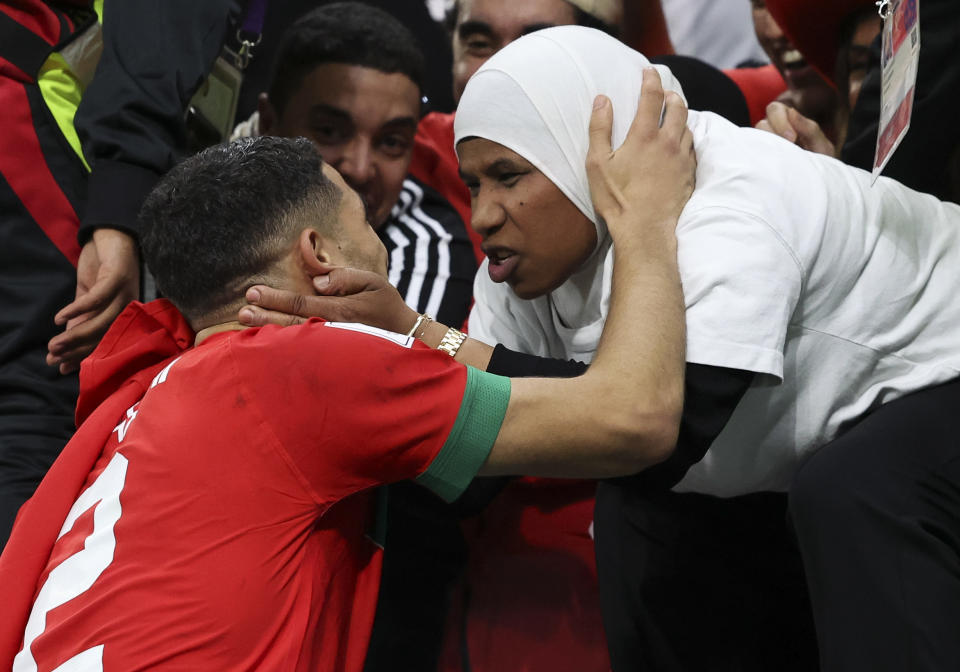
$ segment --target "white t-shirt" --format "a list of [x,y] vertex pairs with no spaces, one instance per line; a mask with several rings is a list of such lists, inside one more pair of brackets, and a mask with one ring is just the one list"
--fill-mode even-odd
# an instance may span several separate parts
[[[703,460],[693,467],[675,489],[727,496],[759,491],[788,489],[799,462],[869,410],[904,395],[960,376],[960,207],[914,191],[882,176],[872,187],[869,173],[803,150],[770,133],[736,127],[714,114],[689,112],[698,159],[697,187],[677,223],[678,256],[687,310],[687,361],[760,373]],[[612,257],[599,269],[590,272],[603,286],[599,317],[574,326],[552,306],[549,296],[526,302],[508,299],[509,287],[492,283],[483,267],[474,285],[476,305],[469,324],[472,337],[542,356],[591,360],[607,313]],[[560,330],[576,326],[572,339]]]

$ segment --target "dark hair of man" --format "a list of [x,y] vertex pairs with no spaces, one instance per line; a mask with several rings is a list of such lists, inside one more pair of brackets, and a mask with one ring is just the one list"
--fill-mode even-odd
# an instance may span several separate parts
[[[619,28],[609,24],[586,12],[580,8],[574,5],[574,24],[581,26],[599,30],[619,39]],[[444,23],[451,36],[456,29],[459,16],[460,3],[459,0],[455,0],[447,8],[444,19]]]
[[249,285],[266,280],[274,264],[289,250],[306,223],[335,235],[342,191],[322,173],[323,161],[310,140],[265,136],[211,147],[175,166],[148,195],[140,211],[141,245],[145,261],[161,293],[171,300],[190,321],[235,310]]
[[327,63],[333,63],[366,67],[389,74],[398,73],[405,75],[422,91],[423,87],[424,58],[412,33],[401,23],[387,12],[360,2],[338,2],[315,9],[301,17],[286,30],[279,45],[268,92],[269,99],[279,115],[283,114],[287,103],[300,87],[305,76],[318,66]]

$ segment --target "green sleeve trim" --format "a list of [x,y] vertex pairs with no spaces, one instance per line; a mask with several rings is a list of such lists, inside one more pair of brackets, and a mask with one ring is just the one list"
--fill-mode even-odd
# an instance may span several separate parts
[[500,430],[510,398],[511,384],[508,378],[484,372],[467,366],[467,379],[462,402],[454,426],[440,451],[425,471],[415,480],[449,502],[460,496],[485,462]]

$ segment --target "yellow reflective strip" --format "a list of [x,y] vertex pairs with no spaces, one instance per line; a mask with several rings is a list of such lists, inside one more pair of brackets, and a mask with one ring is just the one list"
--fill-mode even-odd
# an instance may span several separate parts
[[64,59],[59,53],[52,53],[42,67],[37,79],[41,93],[61,132],[88,171],[91,170],[83,155],[81,144],[74,126],[74,119],[82,94],[82,85],[74,75]]
[[93,8],[97,15],[99,21],[102,25],[103,19],[103,8],[104,0],[95,0],[94,5],[93,3]]

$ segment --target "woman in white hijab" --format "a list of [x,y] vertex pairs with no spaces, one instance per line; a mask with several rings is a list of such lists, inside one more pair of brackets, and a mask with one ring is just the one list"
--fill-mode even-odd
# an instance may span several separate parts
[[[686,409],[726,407],[695,432],[701,445],[661,482],[688,491],[726,497],[791,490],[791,514],[807,568],[823,670],[908,669],[947,669],[960,657],[955,627],[960,615],[960,471],[943,472],[942,464],[960,465],[960,423],[954,410],[960,402],[960,305],[960,208],[825,157],[805,152],[767,133],[735,127],[712,114],[691,112],[688,120],[698,157],[697,186],[677,225],[678,256],[686,303],[688,363],[746,376],[721,377],[726,394],[691,394],[688,367]],[[536,355],[590,361],[607,311],[612,263],[609,238],[592,211],[584,170],[591,99],[604,93],[614,102],[614,148],[622,141],[638,99],[644,58],[610,37],[579,27],[542,30],[514,42],[490,59],[468,83],[457,111],[455,135],[464,180],[471,189],[474,227],[483,239],[487,257],[476,280],[470,336]],[[635,641],[640,620],[635,573],[646,551],[624,551],[626,538],[658,540],[628,517],[641,511],[633,485],[612,486],[623,505],[597,502],[597,546],[610,548],[620,583],[605,590],[601,549],[601,595],[614,670],[638,669],[657,641]],[[785,669],[799,624],[745,636],[757,643],[772,637],[783,650],[779,661],[743,666],[732,651],[715,650],[727,638],[687,639],[687,649],[719,657],[689,669]],[[789,551],[769,545],[756,568],[796,564]],[[681,623],[704,615],[695,604],[670,604],[672,586],[659,588]],[[725,579],[712,571],[689,580],[716,586]],[[709,617],[718,632],[730,621],[721,611]],[[766,537],[768,526],[757,523],[752,535]],[[724,549],[713,549],[719,561],[731,562]],[[654,669],[684,669],[676,661]],[[678,452],[683,450],[685,431],[681,424]],[[602,509],[618,521],[604,523]],[[945,537],[952,551],[938,551]],[[665,88],[679,88],[664,76]],[[620,612],[610,616],[611,599]]]
[[[474,197],[471,225],[485,238],[486,259],[474,283],[475,305],[468,324],[472,338],[541,357],[591,362],[607,316],[614,254],[608,232],[594,212],[585,170],[591,102],[599,92],[611,98],[614,111],[613,148],[623,143],[639,98],[644,68],[657,66],[664,90],[684,94],[672,73],[618,42],[586,28],[557,28],[529,35],[493,57],[469,82],[457,111],[455,130],[462,174]],[[785,497],[773,495],[746,504],[665,493],[705,451],[709,441],[691,439],[715,435],[749,382],[749,376],[731,371],[716,378],[708,367],[694,367],[687,372],[688,384],[706,386],[717,401],[707,412],[687,412],[683,449],[693,451],[639,476],[637,486],[655,493],[643,503],[646,522],[697,538],[697,546],[664,543],[642,553],[649,564],[632,577],[601,575],[605,625],[614,669],[704,669],[731,664],[746,669],[804,670],[815,666],[816,653],[802,573],[785,524]],[[786,554],[789,569],[776,569],[776,577],[747,587],[744,574],[766,575],[747,566],[705,579],[696,562],[708,565],[716,552],[728,557],[749,557],[758,545],[724,533],[722,543],[714,543],[717,519],[750,531],[740,537],[751,537],[757,519],[774,520],[764,540],[759,555],[768,561]],[[745,643],[763,640],[764,628],[793,632],[791,643],[773,640],[750,651]],[[735,597],[723,587],[704,594],[700,581],[740,587]],[[631,593],[621,589],[621,580],[630,580],[641,587]],[[568,487],[564,496],[587,497],[589,492]],[[571,525],[545,517],[541,524]],[[685,571],[674,566],[681,556]],[[583,507],[571,499],[567,508]],[[559,374],[554,368],[540,375]]]
[[[611,38],[597,39],[601,32],[569,26],[530,35],[494,57],[471,78],[456,115],[455,132],[463,175],[471,175],[473,166],[484,159],[476,152],[498,145],[512,156],[513,165],[502,164],[493,179],[507,187],[524,172],[540,172],[577,210],[558,220],[543,212],[531,213],[540,203],[525,202],[527,220],[545,221],[547,225],[506,246],[500,244],[484,246],[488,256],[474,286],[476,306],[469,323],[471,337],[531,354],[589,362],[595,352],[609,301],[612,258],[609,234],[594,213],[585,169],[590,113],[594,97],[601,92],[611,99],[614,111],[613,148],[617,148],[625,138],[640,95],[643,69],[652,65],[643,56]],[[500,213],[473,211],[472,227],[494,228]],[[664,90],[682,94],[681,87],[667,68],[657,65]],[[468,178],[468,187],[475,189],[481,176]]]

